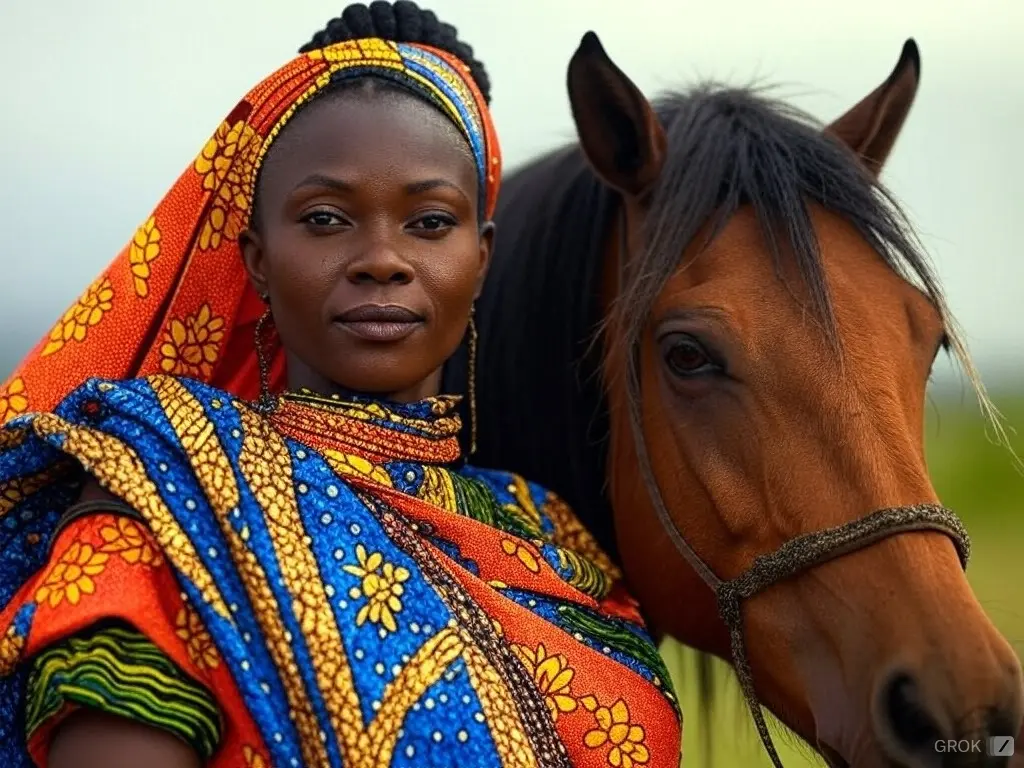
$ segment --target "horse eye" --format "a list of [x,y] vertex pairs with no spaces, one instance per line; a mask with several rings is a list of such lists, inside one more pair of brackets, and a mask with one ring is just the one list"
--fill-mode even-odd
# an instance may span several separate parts
[[715,367],[710,357],[701,344],[692,337],[685,334],[677,333],[665,337],[661,342],[663,356],[667,366],[674,375],[681,377],[688,377],[711,372]]

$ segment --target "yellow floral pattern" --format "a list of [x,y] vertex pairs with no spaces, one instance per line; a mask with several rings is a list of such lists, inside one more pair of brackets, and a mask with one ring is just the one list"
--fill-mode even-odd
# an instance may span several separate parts
[[24,381],[19,377],[15,377],[6,388],[0,388],[0,425],[27,411],[28,403]]
[[52,567],[43,584],[36,592],[35,601],[40,604],[48,603],[50,607],[57,607],[65,598],[71,605],[77,605],[83,596],[94,594],[96,587],[93,578],[103,572],[110,555],[97,551],[91,544],[75,541],[67,549],[56,564]]
[[51,331],[47,342],[41,354],[43,356],[51,355],[63,348],[69,341],[82,342],[86,339],[89,329],[99,324],[105,313],[111,310],[115,295],[110,280],[106,277],[101,277],[93,283],[79,299],[64,314]]
[[247,745],[243,745],[243,755],[245,762],[247,768],[268,768],[269,765],[265,758],[255,749]]
[[225,334],[225,323],[223,318],[214,315],[209,304],[204,303],[195,314],[188,316],[183,319],[172,319],[164,333],[161,349],[161,368],[165,373],[195,378],[208,379],[219,354],[219,348]]
[[507,539],[503,539],[501,545],[503,552],[507,555],[517,557],[524,566],[530,571],[535,574],[540,573],[540,566],[536,556],[526,545]]
[[356,548],[356,555],[360,565],[345,565],[344,571],[361,579],[361,584],[350,591],[352,599],[366,598],[367,602],[359,611],[356,617],[357,626],[361,626],[368,620],[391,632],[397,631],[395,615],[401,612],[402,608],[401,596],[404,592],[403,582],[407,581],[411,574],[403,566],[395,567],[391,562],[385,562],[380,552],[374,552],[368,555],[365,547],[359,543]]
[[250,184],[263,141],[243,119],[231,124],[223,122],[195,160],[194,168],[203,178],[203,188],[213,193],[210,211],[201,231],[198,243],[200,250],[210,250],[218,248],[224,238],[236,239],[246,224],[250,205]]
[[560,714],[574,712],[577,708],[577,702],[571,693],[570,686],[575,674],[564,655],[550,655],[544,645],[540,643],[535,650],[513,643],[511,648],[533,678],[542,694],[554,721],[557,721]]
[[596,726],[585,734],[584,742],[589,749],[602,749],[610,745],[606,758],[609,765],[615,768],[631,768],[635,765],[642,765],[648,762],[650,755],[645,743],[645,732],[642,726],[632,723],[628,706],[624,700],[618,699],[611,707],[601,706],[594,696],[585,696],[579,700],[584,708],[593,714]]
[[189,657],[196,666],[203,670],[214,669],[219,665],[219,656],[208,632],[197,615],[187,607],[182,607],[177,614],[175,621],[175,632],[178,637],[185,642]]
[[129,518],[118,517],[114,525],[104,526],[99,533],[105,542],[100,548],[101,552],[108,554],[119,554],[127,562],[131,564],[141,564],[154,567],[161,565],[163,561],[158,549],[152,546],[148,538],[138,524]]
[[143,299],[149,294],[148,281],[151,275],[151,263],[159,257],[161,249],[161,233],[156,224],[155,216],[151,216],[136,232],[129,246],[129,264],[133,278],[136,295]]

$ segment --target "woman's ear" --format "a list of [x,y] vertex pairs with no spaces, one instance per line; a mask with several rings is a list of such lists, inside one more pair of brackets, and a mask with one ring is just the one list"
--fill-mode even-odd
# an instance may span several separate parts
[[476,287],[474,295],[474,299],[478,298],[482,292],[484,284],[487,274],[493,249],[494,238],[496,229],[495,225],[491,220],[482,224],[480,233],[479,250],[480,259],[479,264],[479,269]]
[[243,262],[251,284],[259,296],[268,296],[269,290],[264,270],[265,268],[264,251],[261,236],[253,229],[249,228],[240,233],[238,241],[242,256]]

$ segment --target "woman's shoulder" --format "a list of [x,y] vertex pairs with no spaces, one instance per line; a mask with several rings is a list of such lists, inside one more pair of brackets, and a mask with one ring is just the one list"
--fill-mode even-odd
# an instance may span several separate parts
[[152,400],[165,400],[171,397],[191,394],[204,399],[219,398],[223,401],[236,400],[234,396],[219,388],[198,380],[170,374],[152,374],[147,376],[119,379],[92,377],[86,380],[61,402],[89,397],[114,403],[129,403],[137,399]]
[[201,448],[203,441],[189,438],[194,430],[230,431],[232,419],[237,420],[236,398],[222,390],[197,381],[163,374],[129,379],[90,378],[64,397],[52,411],[25,413],[6,423],[0,430],[0,478],[28,466],[43,465],[55,460],[55,452],[69,455],[94,474],[104,465],[110,472],[123,471],[127,462],[140,469],[155,462],[162,466],[190,464],[194,451]]
[[138,412],[142,408],[157,406],[170,407],[182,400],[191,397],[216,407],[239,399],[225,391],[200,381],[168,374],[155,374],[141,377],[115,379],[100,377],[89,377],[68,393],[50,411],[28,411],[6,422],[3,427],[13,429],[22,428],[39,419],[56,417],[70,422],[93,421],[101,414]]
[[[238,399],[229,393],[200,381],[167,374],[155,374],[142,377],[119,379],[96,377],[89,378],[62,399],[54,409],[52,415],[72,425],[105,429],[110,425],[128,420],[144,432],[163,425],[190,409],[214,412]],[[31,419],[34,414],[25,414]]]

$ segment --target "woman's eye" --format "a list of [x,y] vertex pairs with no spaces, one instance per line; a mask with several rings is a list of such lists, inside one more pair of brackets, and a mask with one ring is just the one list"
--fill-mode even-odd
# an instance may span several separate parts
[[451,217],[438,214],[430,214],[420,218],[413,223],[413,228],[427,231],[428,232],[441,232],[455,226],[457,222]]
[[313,211],[303,216],[302,221],[315,227],[323,227],[321,228],[342,226],[346,223],[337,213],[326,211]]
[[662,341],[662,351],[665,362],[671,372],[676,376],[685,378],[716,371],[718,368],[704,348],[698,341],[685,334],[672,334]]

